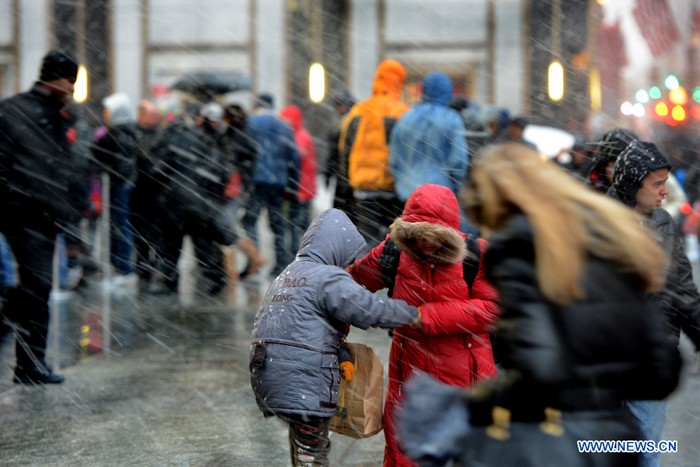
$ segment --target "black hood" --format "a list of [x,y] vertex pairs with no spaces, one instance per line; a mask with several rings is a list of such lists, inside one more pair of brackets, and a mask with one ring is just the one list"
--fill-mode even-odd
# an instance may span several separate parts
[[612,188],[616,191],[618,198],[624,203],[631,207],[636,204],[635,199],[636,194],[641,186],[644,179],[648,174],[656,170],[664,168],[671,169],[671,165],[666,158],[658,149],[654,143],[638,141],[632,141],[623,151],[619,156],[615,165]]

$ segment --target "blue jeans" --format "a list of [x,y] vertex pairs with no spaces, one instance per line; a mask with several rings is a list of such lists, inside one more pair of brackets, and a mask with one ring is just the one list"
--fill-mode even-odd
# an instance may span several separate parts
[[130,274],[134,272],[134,266],[132,260],[132,256],[134,248],[134,235],[130,220],[131,211],[130,206],[131,193],[133,189],[133,185],[129,183],[122,183],[120,184],[113,184],[111,188],[111,201],[110,216],[111,226],[110,231],[111,255],[110,253],[111,262],[118,274]]
[[259,247],[258,241],[257,222],[259,215],[264,208],[267,212],[270,230],[272,231],[274,240],[276,263],[273,269],[274,276],[287,266],[290,253],[286,243],[286,238],[290,229],[289,221],[282,212],[285,188],[271,185],[255,184],[253,191],[246,207],[246,211],[242,220],[242,225],[248,237]]
[[[628,401],[628,406],[632,414],[638,425],[642,439],[647,440],[660,441],[663,434],[667,416],[668,400],[636,400],[634,401]],[[644,467],[658,467],[660,464],[660,453],[641,453],[639,466]]]

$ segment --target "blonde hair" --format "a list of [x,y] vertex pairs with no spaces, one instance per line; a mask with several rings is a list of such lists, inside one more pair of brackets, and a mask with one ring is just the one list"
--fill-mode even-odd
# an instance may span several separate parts
[[666,256],[649,231],[641,225],[639,217],[629,208],[590,189],[536,151],[520,144],[504,144],[487,147],[471,170],[471,181],[465,193],[465,206],[480,207],[473,220],[488,229],[498,229],[513,212],[523,212],[533,227],[537,277],[540,288],[546,297],[556,303],[567,304],[584,297],[580,277],[588,254],[616,262],[627,271],[638,275],[648,290],[661,290],[665,280]]

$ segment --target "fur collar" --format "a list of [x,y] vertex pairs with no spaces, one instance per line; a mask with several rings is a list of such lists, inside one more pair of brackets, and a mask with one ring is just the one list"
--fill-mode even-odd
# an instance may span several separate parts
[[[399,216],[391,226],[391,238],[400,250],[417,259],[437,263],[448,264],[461,262],[467,254],[464,235],[456,229],[429,222],[406,222]],[[438,242],[442,245],[433,256],[427,258],[418,247],[416,242],[420,238],[427,238]]]

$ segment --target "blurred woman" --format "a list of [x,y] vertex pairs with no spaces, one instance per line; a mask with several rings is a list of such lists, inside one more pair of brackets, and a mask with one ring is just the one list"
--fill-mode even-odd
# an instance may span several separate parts
[[[511,431],[508,442],[493,441],[493,431],[476,429],[465,444],[462,457],[464,465],[573,465],[637,465],[637,453],[608,453],[580,454],[574,440],[634,440],[640,437],[623,400],[664,398],[677,387],[681,359],[673,341],[668,339],[661,313],[646,306],[645,294],[663,287],[667,259],[631,210],[587,188],[535,151],[518,144],[489,146],[474,166],[464,200],[471,217],[489,235],[490,247],[485,257],[487,276],[499,292],[502,314],[493,338],[504,371],[496,378],[477,385],[469,395],[472,424],[480,426],[494,424]],[[540,427],[541,420],[555,425],[563,420],[566,435],[559,444]]]

